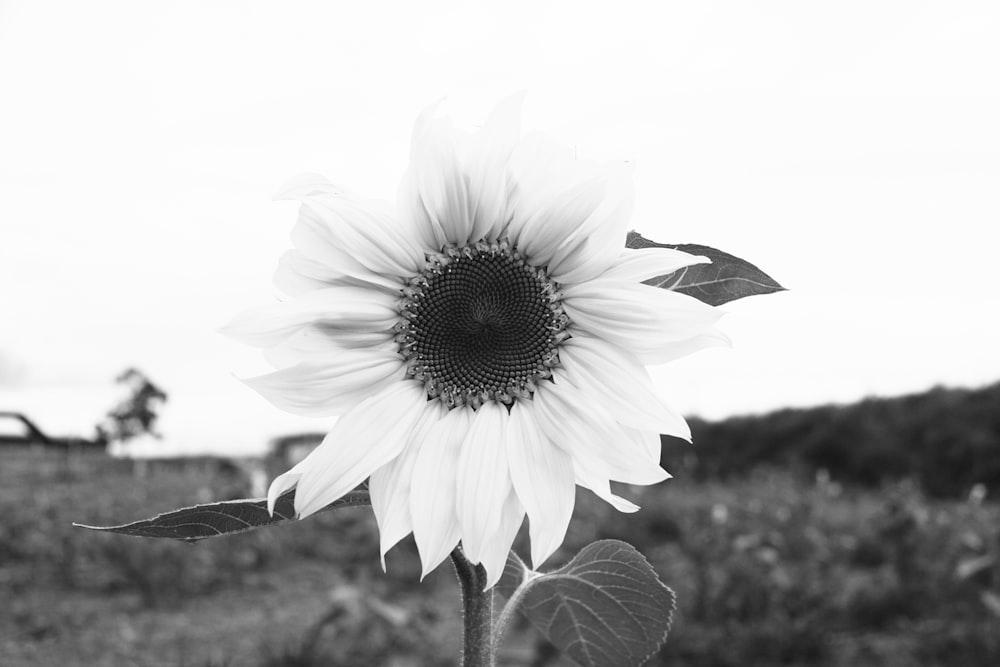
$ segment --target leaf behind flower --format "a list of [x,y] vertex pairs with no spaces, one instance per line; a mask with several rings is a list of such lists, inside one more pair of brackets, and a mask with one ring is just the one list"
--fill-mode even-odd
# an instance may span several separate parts
[[694,244],[659,244],[643,237],[635,231],[629,231],[626,240],[626,247],[632,249],[657,248],[669,248],[695,255],[708,257],[712,263],[688,266],[671,273],[643,281],[647,284],[686,294],[714,307],[744,297],[778,292],[786,289],[750,262],[711,247]]
[[[177,539],[187,542],[193,542],[212,537],[248,531],[295,519],[294,499],[295,488],[278,497],[273,516],[267,511],[267,499],[243,499],[191,506],[160,514],[151,518],[116,526],[100,527],[73,523],[74,526],[100,531],[111,532],[140,537]],[[325,507],[321,511],[358,506],[371,505],[368,489],[359,487]]]
[[641,665],[663,645],[670,629],[676,600],[674,592],[663,584],[646,558],[629,544],[615,540],[602,540],[586,546],[566,565],[552,572],[543,574],[531,572],[512,551],[498,588],[533,625],[553,644],[580,665],[594,667]]

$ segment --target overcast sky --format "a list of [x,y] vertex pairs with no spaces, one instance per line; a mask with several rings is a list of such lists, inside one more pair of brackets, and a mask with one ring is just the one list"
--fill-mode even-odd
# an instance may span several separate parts
[[791,290],[734,303],[722,324],[735,348],[706,351],[655,372],[666,394],[687,413],[710,416],[918,391],[939,383],[971,387],[1000,379],[1000,300],[996,267],[1000,192],[1000,2],[939,1],[618,3],[534,2],[68,2],[0,0],[0,409],[23,408],[54,431],[81,430],[96,421],[114,398],[113,376],[129,364],[140,367],[172,395],[162,428],[173,448],[253,448],[281,429],[325,428],[329,422],[285,417],[232,377],[266,371],[258,353],[216,333],[237,311],[272,298],[270,278],[295,218],[295,204],[271,202],[273,191],[294,174],[313,170],[367,195],[392,198],[408,157],[409,134],[418,111],[445,95],[458,118],[473,124],[510,91],[526,90],[525,123],[573,145],[581,157],[634,160],[636,167],[635,229],[657,242],[708,244],[751,260]]

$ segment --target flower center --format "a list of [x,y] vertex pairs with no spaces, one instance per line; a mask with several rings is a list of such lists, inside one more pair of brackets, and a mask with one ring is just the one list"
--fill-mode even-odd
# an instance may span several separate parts
[[511,406],[514,400],[530,398],[539,380],[551,378],[551,369],[559,363],[557,346],[569,336],[565,329],[569,321],[560,304],[558,288],[544,270],[527,264],[505,239],[497,242],[482,241],[460,248],[447,248],[442,254],[428,255],[426,269],[410,280],[401,304],[401,319],[395,330],[400,353],[407,361],[408,375],[424,383],[429,398],[439,398],[450,407],[470,405],[475,409],[490,399]]

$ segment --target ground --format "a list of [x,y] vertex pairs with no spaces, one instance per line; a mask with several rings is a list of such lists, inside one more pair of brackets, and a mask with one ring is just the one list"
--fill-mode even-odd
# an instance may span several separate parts
[[[70,526],[71,522],[114,525],[185,505],[233,496],[232,480],[212,479],[209,471],[160,469],[141,477],[126,463],[78,462],[73,466],[30,452],[0,454],[0,598],[0,665],[154,665],[298,667],[313,665],[389,665],[397,667],[455,664],[460,634],[459,588],[447,562],[421,583],[413,542],[406,542],[389,554],[387,574],[379,566],[374,521],[368,508],[329,512],[298,523],[188,545],[92,532]],[[644,507],[636,515],[622,516],[582,492],[566,546],[552,560],[556,565],[592,539],[615,538],[635,543],[678,595],[678,610],[669,641],[650,665],[1000,665],[1000,644],[995,631],[998,619],[987,600],[1000,589],[1000,507],[977,501],[929,501],[910,484],[865,491],[774,469],[753,472],[738,480],[697,484],[677,478],[655,488],[622,490]],[[523,622],[505,642],[500,664],[515,666],[567,665]]]

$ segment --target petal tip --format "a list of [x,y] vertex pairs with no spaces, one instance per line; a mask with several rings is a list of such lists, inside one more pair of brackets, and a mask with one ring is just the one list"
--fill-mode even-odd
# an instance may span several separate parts
[[317,173],[310,172],[297,175],[281,186],[274,194],[272,198],[273,201],[292,200],[300,201],[304,198],[312,195],[330,191],[334,187],[325,177]]

